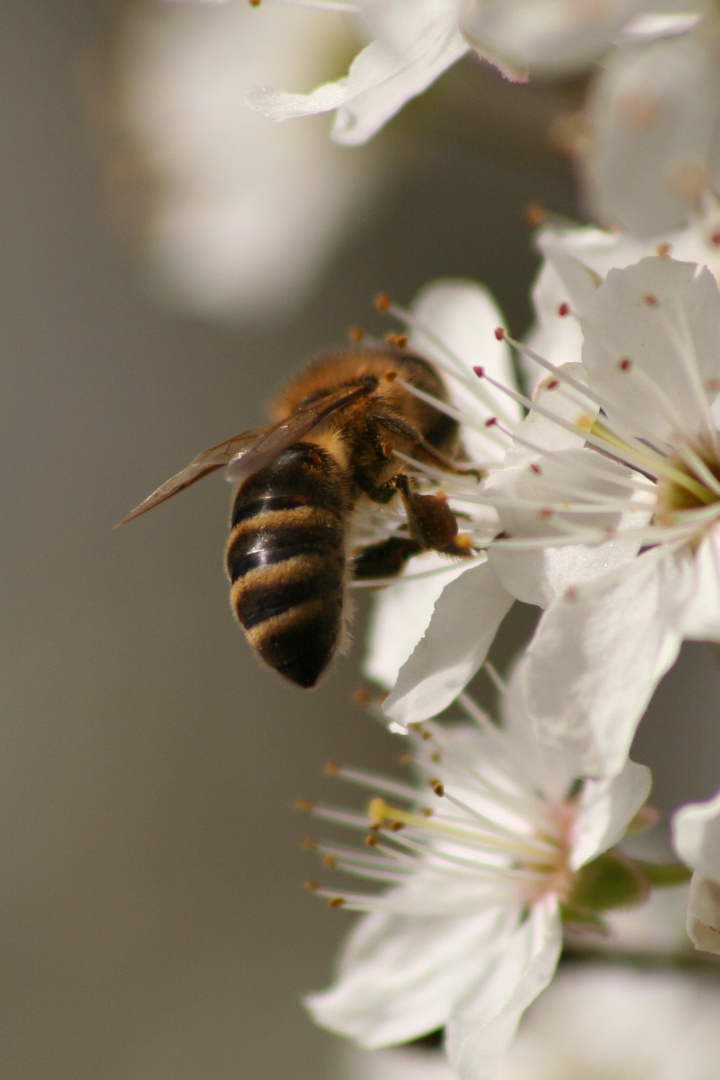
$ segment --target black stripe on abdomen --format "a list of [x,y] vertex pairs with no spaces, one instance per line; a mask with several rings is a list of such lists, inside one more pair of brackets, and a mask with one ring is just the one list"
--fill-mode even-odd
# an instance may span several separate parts
[[233,526],[227,548],[226,563],[231,582],[231,604],[255,651],[271,666],[293,682],[304,687],[313,686],[332,658],[341,632],[345,569],[342,487],[334,461],[320,448],[298,444],[238,490],[233,509]]

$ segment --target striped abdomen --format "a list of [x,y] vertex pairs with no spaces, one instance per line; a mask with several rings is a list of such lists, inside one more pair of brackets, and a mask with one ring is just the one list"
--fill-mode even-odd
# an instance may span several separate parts
[[231,603],[249,641],[265,662],[291,681],[305,688],[313,686],[332,658],[341,634],[345,568],[344,533],[344,488],[336,463],[321,446],[299,442],[280,455],[276,461],[245,482],[235,495],[226,558],[231,584]]

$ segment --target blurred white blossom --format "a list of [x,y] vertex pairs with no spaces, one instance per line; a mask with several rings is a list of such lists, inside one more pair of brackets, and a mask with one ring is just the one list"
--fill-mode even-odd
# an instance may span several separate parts
[[589,203],[594,216],[602,222],[645,236],[683,226],[700,208],[705,191],[720,186],[720,21],[716,4],[694,4],[703,17],[692,30],[665,39],[617,48],[609,57],[593,87],[587,105],[588,135],[582,170],[587,186]]
[[593,963],[580,966],[576,963],[562,968],[545,994],[530,1007],[496,1080],[557,1080],[561,1078],[611,1080],[716,1080],[720,1055],[720,1025],[716,1022],[720,1005],[720,978],[714,974]]
[[[420,780],[417,786],[338,766],[332,773],[379,793],[368,807],[368,819],[329,807],[314,806],[316,817],[371,831],[365,847],[358,850],[321,842],[313,846],[325,864],[388,887],[381,893],[338,893],[316,887],[332,903],[366,913],[346,941],[336,982],[326,991],[307,998],[315,1021],[370,1048],[405,1042],[445,1026],[448,1056],[462,1080],[489,1080],[494,1077],[524,1009],[552,979],[561,948],[563,911],[592,921],[605,907],[642,900],[647,894],[630,871],[628,895],[605,902],[602,854],[619,841],[650,793],[650,771],[631,762],[612,780],[578,782],[577,764],[572,755],[538,744],[510,686],[506,692],[504,726],[498,729],[467,697],[462,702],[472,723],[445,729],[432,724],[410,731]],[[608,855],[614,874],[621,864]]]
[[277,128],[251,112],[244,103],[244,92],[262,75],[309,85],[346,56],[354,41],[340,16],[269,5],[257,11],[244,2],[210,7],[187,4],[141,5],[131,10],[118,51],[117,113],[126,138],[148,184],[142,241],[154,288],[177,305],[203,315],[231,320],[273,321],[287,317],[311,295],[343,239],[359,224],[378,181],[376,149],[351,158],[329,144],[321,122]]
[[685,805],[675,813],[673,821],[673,843],[678,855],[694,872],[691,880],[687,914],[687,932],[697,949],[720,954],[720,792],[706,802]]

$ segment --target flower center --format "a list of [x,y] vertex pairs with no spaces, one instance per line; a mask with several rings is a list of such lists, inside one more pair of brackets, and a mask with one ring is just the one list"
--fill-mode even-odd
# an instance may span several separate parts
[[720,463],[716,448],[707,437],[701,437],[694,446],[685,448],[672,454],[667,460],[669,468],[659,479],[657,522],[662,525],[674,523],[681,512],[700,509],[720,502]]

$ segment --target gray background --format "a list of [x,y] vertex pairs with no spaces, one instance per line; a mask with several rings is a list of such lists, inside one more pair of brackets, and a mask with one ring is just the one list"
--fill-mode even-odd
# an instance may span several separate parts
[[[263,420],[265,399],[304,355],[342,338],[349,323],[377,327],[368,301],[382,287],[406,303],[425,280],[450,273],[484,278],[495,291],[517,333],[528,323],[526,293],[535,266],[519,209],[532,198],[569,213],[573,207],[568,169],[545,150],[542,133],[555,104],[552,95],[510,86],[477,65],[463,64],[396,128],[400,148],[384,198],[302,317],[289,326],[258,332],[220,329],[162,310],[144,295],[130,245],[108,217],[98,150],[83,116],[83,72],[89,55],[101,56],[123,4],[5,0],[0,8],[0,341],[4,528],[0,532],[2,587],[2,675],[0,679],[0,991],[3,1000],[0,1076],[5,1080],[309,1080],[327,1075],[328,1039],[309,1025],[298,1003],[301,992],[327,982],[334,946],[349,920],[303,893],[300,885],[316,869],[297,848],[307,826],[291,814],[297,794],[344,799],[317,771],[327,757],[389,768],[398,746],[350,702],[358,677],[358,649],[315,693],[295,693],[257,666],[230,617],[221,562],[228,494],[216,477],[124,530],[110,528],[130,507],[201,448]],[[717,785],[719,672],[708,647],[696,646],[666,682],[634,756],[657,766],[659,802],[709,795]]]

